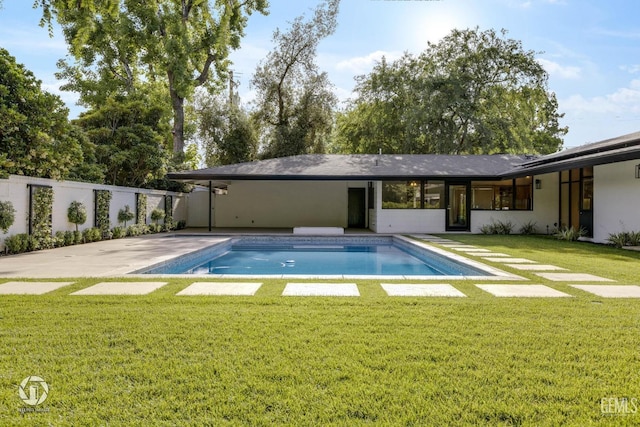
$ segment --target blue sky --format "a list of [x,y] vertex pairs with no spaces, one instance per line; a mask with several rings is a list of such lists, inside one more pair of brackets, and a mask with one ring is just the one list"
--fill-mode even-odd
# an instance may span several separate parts
[[[424,50],[428,41],[436,42],[455,28],[506,29],[509,37],[522,41],[524,49],[538,52],[537,57],[550,75],[549,88],[558,95],[559,111],[565,114],[562,124],[570,127],[565,140],[565,148],[601,140],[640,130],[640,19],[640,1],[633,0],[342,0],[336,33],[320,43],[318,54],[320,68],[328,72],[340,99],[347,100],[354,86],[354,76],[368,73],[374,63],[384,55],[389,59],[396,59],[405,51],[416,54]],[[60,83],[54,77],[56,61],[66,55],[66,46],[60,33],[49,39],[46,29],[38,26],[40,12],[31,8],[32,0],[5,0],[0,15],[0,44],[43,81],[44,88],[61,96],[69,106],[72,118],[82,110],[74,105],[76,96],[58,90]],[[271,35],[276,26],[284,30],[294,18],[303,14],[310,16],[318,0],[271,0],[269,16],[255,14],[250,17],[241,49],[232,54],[233,68],[241,83],[239,89],[243,102],[248,103],[253,97],[249,82],[257,64],[271,50]]]

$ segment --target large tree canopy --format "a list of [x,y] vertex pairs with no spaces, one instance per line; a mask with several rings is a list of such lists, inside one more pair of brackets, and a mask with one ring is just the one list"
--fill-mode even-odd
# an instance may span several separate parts
[[331,132],[333,113],[337,101],[326,73],[320,72],[315,62],[317,47],[320,41],[334,32],[337,25],[337,19],[339,0],[327,0],[317,7],[312,18],[305,22],[302,17],[296,18],[287,32],[275,31],[273,36],[274,48],[257,68],[251,82],[257,93],[256,108],[254,116],[262,131],[263,157],[278,157],[308,153],[320,153],[325,151],[325,145]]
[[83,151],[75,130],[68,122],[68,110],[60,98],[42,90],[40,81],[29,71],[4,49],[0,49],[0,176],[15,174],[60,179],[68,178],[77,164],[83,164]]
[[555,95],[548,90],[546,72],[536,60],[534,51],[524,51],[520,42],[507,38],[505,29],[499,34],[492,30],[482,31],[476,30],[455,30],[437,44],[429,43],[428,48],[418,56],[407,54],[390,65],[384,58],[369,75],[357,77],[356,96],[347,111],[338,116],[335,152],[374,153],[381,149],[388,153],[481,154],[504,153],[552,153],[559,149],[567,129],[559,126],[560,115]]
[[61,25],[71,53],[78,64],[71,65],[62,62],[63,76],[71,80],[69,88],[79,91],[85,102],[97,102],[118,91],[130,91],[142,75],[146,81],[162,80],[168,88],[167,102],[173,108],[173,149],[176,154],[184,151],[184,103],[192,94],[196,87],[216,83],[211,80],[212,70],[223,76],[227,70],[229,51],[238,47],[249,15],[255,11],[266,13],[267,0],[233,0],[219,1],[197,0],[161,0],[139,1],[115,0],[72,2],[65,0],[35,0],[42,7],[44,23],[55,17]]
[[95,146],[95,157],[98,164],[103,168],[106,184],[136,187],[144,186],[149,182],[163,177],[166,172],[165,163],[167,156],[165,152],[167,129],[163,129],[161,121],[163,114],[162,108],[151,103],[144,97],[125,97],[119,96],[107,99],[103,106],[82,114],[77,122]]

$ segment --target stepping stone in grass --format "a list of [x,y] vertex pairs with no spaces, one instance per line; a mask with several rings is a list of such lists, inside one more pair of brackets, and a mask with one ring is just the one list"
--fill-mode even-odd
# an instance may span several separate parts
[[640,298],[640,286],[634,285],[569,285],[572,287],[606,298]]
[[467,296],[449,284],[382,284],[381,286],[389,296],[408,296],[431,297],[465,297]]
[[74,283],[75,282],[25,282],[16,281],[12,282],[7,282],[0,285],[0,294],[7,295],[11,294],[34,295],[39,295],[44,294]]
[[282,294],[284,296],[360,296],[357,285],[353,283],[287,283]]
[[161,287],[167,284],[166,282],[102,282],[92,286],[73,293],[70,295],[141,295],[148,294]]
[[176,294],[180,296],[208,295],[249,296],[253,296],[257,291],[261,287],[262,283],[218,282],[196,282]]
[[535,273],[535,274],[548,280],[555,281],[561,281],[566,282],[577,281],[600,282],[613,282],[616,280],[613,280],[589,274],[577,273]]
[[486,285],[476,285],[477,287],[498,297],[571,297],[571,295],[561,292],[544,285],[511,285],[507,284],[501,285],[496,285],[492,284]]

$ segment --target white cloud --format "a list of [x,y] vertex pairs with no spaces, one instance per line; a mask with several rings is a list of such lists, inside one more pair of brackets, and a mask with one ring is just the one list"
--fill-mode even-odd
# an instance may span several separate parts
[[355,57],[340,61],[336,64],[335,68],[340,71],[346,71],[350,72],[354,75],[364,74],[370,71],[376,62],[378,62],[384,57],[390,62],[398,59],[402,56],[402,52],[387,52],[378,50],[365,56]]
[[564,66],[556,62],[541,58],[537,60],[549,74],[555,76],[562,78],[569,79],[575,79],[580,78],[581,74],[581,68],[574,66]]
[[631,74],[635,74],[640,73],[640,64],[633,64],[631,65],[625,65],[620,67],[620,69],[627,72]]
[[560,102],[562,110],[571,110],[575,112],[600,113],[603,114],[636,114],[640,113],[640,79],[636,79],[631,81],[628,87],[618,89],[614,92],[610,94],[590,98],[586,98],[581,95],[574,95]]

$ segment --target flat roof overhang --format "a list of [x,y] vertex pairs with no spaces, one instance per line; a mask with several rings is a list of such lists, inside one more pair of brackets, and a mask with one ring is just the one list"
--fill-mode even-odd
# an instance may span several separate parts
[[519,177],[527,175],[539,175],[543,174],[563,171],[573,169],[634,160],[640,159],[640,145],[632,145],[602,152],[595,152],[588,154],[542,163],[536,164],[532,162],[513,169],[501,175],[501,177],[506,178]]

